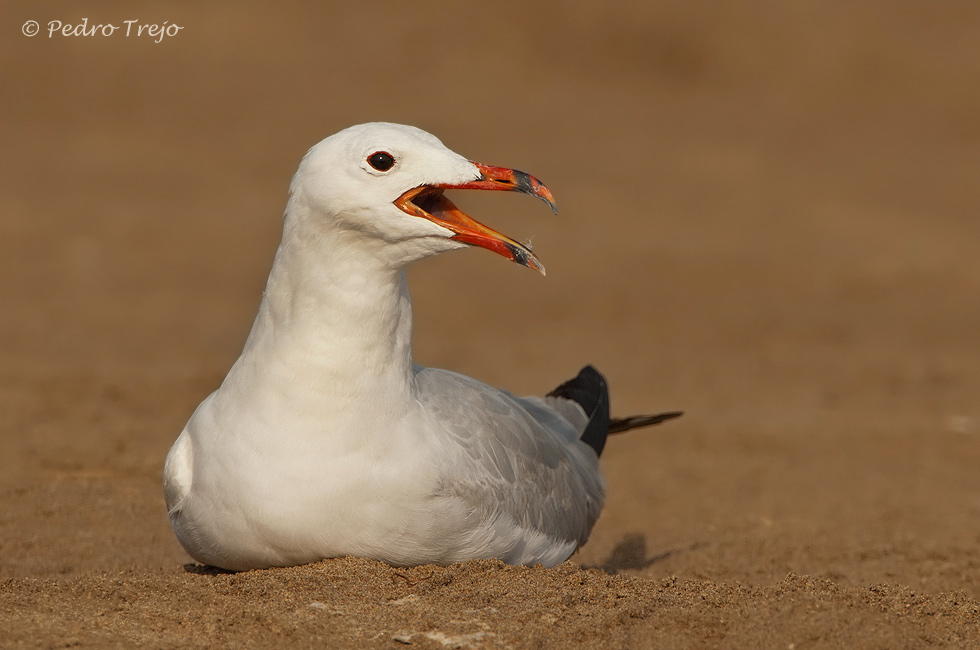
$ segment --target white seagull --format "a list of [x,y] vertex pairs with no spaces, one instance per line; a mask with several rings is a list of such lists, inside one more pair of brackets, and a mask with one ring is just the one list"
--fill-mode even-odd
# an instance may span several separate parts
[[445,189],[514,190],[536,196],[555,208],[551,192],[535,178],[518,171],[471,162],[445,147],[436,137],[413,127],[373,122],[345,129],[309,149],[291,183],[282,237],[254,325],[241,355],[219,388],[200,404],[168,454],[164,475],[165,498],[175,534],[188,553],[199,562],[229,570],[298,565],[333,557],[362,556],[401,566],[494,557],[511,564],[555,566],[584,544],[604,504],[604,485],[598,461],[607,433],[657,423],[680,413],[610,420],[604,378],[590,366],[545,397],[519,398],[459,374],[413,365],[410,346],[412,322],[404,265],[421,258],[471,245],[487,248],[521,264],[545,272],[537,257],[526,247],[469,218],[444,196]]

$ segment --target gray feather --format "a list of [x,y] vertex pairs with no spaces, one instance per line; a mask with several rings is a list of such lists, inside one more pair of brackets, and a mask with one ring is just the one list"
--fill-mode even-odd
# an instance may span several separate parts
[[600,512],[605,491],[596,456],[588,446],[578,440],[581,431],[577,428],[585,419],[584,413],[562,404],[561,412],[550,403],[555,398],[518,398],[464,376],[441,370],[416,368],[417,393],[425,409],[447,433],[445,437],[453,462],[448,464],[438,490],[440,494],[460,499],[478,516],[488,522],[507,516],[521,527],[539,532],[560,541],[584,543]]

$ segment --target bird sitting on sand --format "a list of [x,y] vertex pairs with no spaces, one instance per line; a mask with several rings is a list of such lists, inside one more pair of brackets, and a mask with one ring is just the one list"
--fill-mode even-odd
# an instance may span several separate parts
[[282,237],[254,325],[242,353],[219,388],[200,404],[168,454],[164,475],[165,500],[176,536],[189,554],[199,562],[229,570],[298,565],[333,557],[362,556],[401,566],[494,557],[511,564],[555,566],[585,542],[601,510],[605,491],[598,460],[608,433],[659,423],[680,413],[610,420],[606,382],[591,366],[544,397],[519,398],[459,374],[413,365],[410,347],[412,320],[404,267],[415,260],[470,245],[486,248],[525,266],[545,272],[532,250],[468,217],[443,194],[446,189],[514,190],[538,197],[554,209],[553,195],[539,180],[523,172],[471,162],[445,147],[436,137],[413,127],[373,122],[348,128],[318,143],[305,155],[291,184]]

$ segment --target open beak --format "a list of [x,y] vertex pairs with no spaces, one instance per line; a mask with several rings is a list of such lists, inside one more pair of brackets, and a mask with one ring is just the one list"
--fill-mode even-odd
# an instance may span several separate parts
[[402,194],[394,203],[400,209],[408,214],[427,219],[454,232],[452,239],[493,251],[517,263],[539,271],[544,274],[545,268],[529,248],[476,221],[458,209],[444,194],[445,189],[468,189],[516,191],[538,197],[549,205],[557,215],[557,211],[551,192],[537,179],[523,172],[505,168],[489,166],[472,162],[481,171],[481,177],[477,180],[456,184],[440,184],[419,186]]

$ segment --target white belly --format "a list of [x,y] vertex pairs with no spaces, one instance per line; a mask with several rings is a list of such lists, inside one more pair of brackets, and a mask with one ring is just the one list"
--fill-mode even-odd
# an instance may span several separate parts
[[323,437],[253,435],[216,428],[209,407],[210,398],[203,403],[169,454],[165,474],[166,496],[175,533],[186,551],[199,562],[234,570],[296,565],[349,555],[374,558],[395,565],[444,564],[471,558],[499,558],[512,563],[560,563],[574,550],[575,544],[556,544],[554,539],[517,526],[505,516],[495,521],[483,521],[459,500],[440,493],[438,468],[443,461],[438,445],[426,445],[404,431],[391,436],[388,445],[340,446]]

